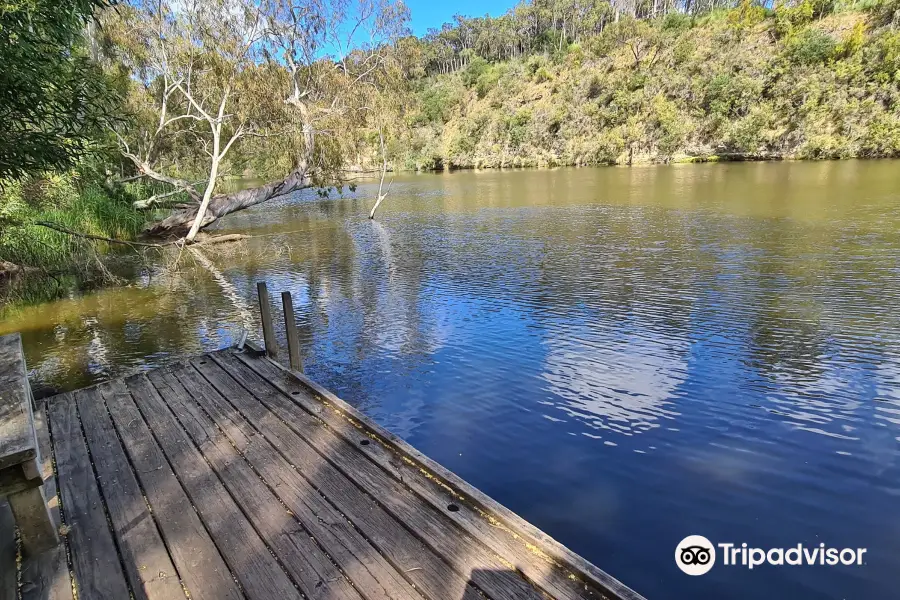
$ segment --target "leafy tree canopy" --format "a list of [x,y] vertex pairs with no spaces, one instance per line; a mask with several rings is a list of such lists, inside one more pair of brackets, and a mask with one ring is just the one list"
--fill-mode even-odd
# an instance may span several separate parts
[[108,4],[108,0],[0,0],[0,124],[0,178],[18,177],[51,169],[67,168],[101,136],[109,115],[114,114],[117,95],[107,78],[91,59],[84,35],[94,10]]

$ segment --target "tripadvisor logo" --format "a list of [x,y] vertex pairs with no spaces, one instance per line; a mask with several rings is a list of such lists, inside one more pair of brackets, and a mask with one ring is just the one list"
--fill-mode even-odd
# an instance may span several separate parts
[[840,548],[827,547],[822,542],[818,546],[808,547],[801,544],[788,548],[776,548],[766,549],[751,547],[746,544],[722,543],[714,544],[704,536],[690,535],[684,539],[676,546],[675,559],[677,566],[686,574],[696,576],[706,574],[716,563],[718,547],[722,566],[743,566],[750,570],[765,564],[776,566],[823,565],[823,566],[850,565],[860,566],[864,564],[863,557],[868,550],[864,548]]
[[705,574],[715,565],[716,553],[714,545],[707,538],[697,535],[690,535],[681,541],[676,547],[675,556],[676,563],[683,572],[689,575],[696,576]]

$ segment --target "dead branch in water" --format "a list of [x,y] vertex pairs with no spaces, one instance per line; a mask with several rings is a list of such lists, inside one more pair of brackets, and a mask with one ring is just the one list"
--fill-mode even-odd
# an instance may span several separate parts
[[222,234],[224,235],[204,237],[189,245],[212,245],[216,244],[241,241],[255,237],[262,237],[260,236],[253,236],[242,234]]
[[382,202],[387,196],[393,183],[393,176],[386,191],[382,194],[383,186],[387,170],[387,159],[384,138],[384,133],[383,129],[379,124],[379,133],[382,158],[382,167],[377,200],[369,215],[369,220],[374,220],[377,209]]

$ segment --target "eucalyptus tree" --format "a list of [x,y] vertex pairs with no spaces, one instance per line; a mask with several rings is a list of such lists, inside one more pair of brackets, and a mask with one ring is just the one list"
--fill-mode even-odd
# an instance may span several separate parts
[[[191,242],[200,230],[223,216],[300,189],[340,184],[348,151],[359,128],[365,126],[367,97],[377,89],[375,81],[383,66],[386,45],[404,33],[407,14],[404,5],[387,0],[161,0],[152,4],[136,1],[108,16],[108,34],[123,52],[121,59],[132,71],[135,82],[132,102],[142,126],[117,131],[123,153],[140,173],[184,191],[192,201],[191,206],[174,212],[148,229],[154,235],[182,235]],[[228,193],[216,193],[223,165],[232,157],[270,151],[272,162],[283,169],[278,179],[261,186]],[[183,175],[184,165],[202,166],[202,194]]]
[[119,108],[115,88],[91,59],[84,32],[95,10],[109,3],[105,0],[7,0],[0,3],[0,139],[0,177],[15,177],[57,168],[67,168],[97,140],[105,135],[104,126],[114,118]]

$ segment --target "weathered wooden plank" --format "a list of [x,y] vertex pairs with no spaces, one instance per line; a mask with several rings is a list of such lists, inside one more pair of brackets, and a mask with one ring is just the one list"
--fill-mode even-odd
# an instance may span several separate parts
[[291,512],[287,510],[199,406],[196,402],[208,402],[209,385],[191,369],[176,367],[150,373],[150,380],[165,399],[205,457],[250,519],[261,536],[284,565],[289,574],[308,598],[316,599],[335,598],[362,598]]
[[158,392],[146,377],[142,375],[126,379],[125,383],[147,423],[155,434],[156,438],[229,566],[240,582],[246,595],[253,600],[298,599],[302,597],[208,464]]
[[36,456],[36,442],[33,430],[32,409],[24,356],[20,335],[14,333],[0,337],[0,469],[23,462]]
[[17,550],[15,522],[10,508],[6,500],[0,500],[0,600],[17,600]]
[[[470,502],[464,501],[439,481],[428,478],[416,464],[411,464],[401,459],[395,450],[373,440],[365,449],[365,454],[382,468],[411,488],[434,508],[445,512],[446,516],[497,554],[511,563],[513,567],[552,596],[558,598],[596,598],[605,596],[604,590],[586,586],[583,580],[574,578],[555,561],[538,553],[541,546],[534,544],[529,548],[521,540],[517,540],[509,527],[498,527],[487,520]],[[312,398],[299,382],[291,380],[292,376],[267,361],[256,361],[260,369],[265,369],[269,380],[285,393],[300,392],[290,397],[314,411],[347,440],[358,440],[363,433],[355,426],[333,411],[321,410],[321,402]],[[445,510],[452,503],[458,510],[451,512]]]
[[[292,433],[271,413],[211,360],[201,357],[190,362],[218,392],[195,397],[238,450],[332,557],[365,597],[372,600],[389,598],[419,600],[420,596],[398,570],[419,567],[413,580],[418,584],[431,573],[424,572],[418,559],[429,551],[395,521],[385,553],[395,559],[399,554],[402,562],[393,567],[381,554],[347,519],[354,521],[357,514],[363,514],[366,521],[393,521],[368,497],[357,503],[344,516],[319,493],[326,493],[322,487],[313,487],[323,476],[323,464],[313,464],[317,454],[294,435],[276,440],[277,448],[251,426],[244,416],[265,432],[271,426],[282,426],[288,435]],[[437,562],[437,557],[425,555],[425,563],[430,558]],[[301,473],[313,479],[308,482]],[[235,408],[250,408],[247,412]]]
[[119,379],[101,387],[101,392],[136,472],[183,583],[192,600],[237,600],[243,597],[222,557],[150,431],[123,382]]
[[[258,366],[270,375],[269,382],[317,414],[349,440],[358,437],[360,427],[383,444],[368,444],[366,454],[413,489],[436,508],[447,507],[452,501],[458,510],[446,514],[462,528],[483,541],[495,552],[509,560],[514,567],[553,596],[563,598],[615,597],[625,599],[642,600],[642,596],[486,495],[380,426],[327,390],[299,373],[291,373],[281,365],[262,358],[255,360],[246,355],[240,355],[245,364]],[[316,400],[309,395],[310,391],[322,399]],[[323,402],[327,403],[331,410],[323,410]],[[492,523],[482,516],[489,515]]]
[[136,600],[172,599],[185,596],[178,575],[165,546],[117,435],[98,389],[94,387],[74,392],[83,428],[98,481],[105,500],[126,573]]
[[[299,394],[292,396],[281,393],[261,381],[253,381],[246,368],[233,361],[229,372],[236,377],[242,376],[248,378],[247,389],[346,476],[351,479],[412,530],[459,573],[473,578],[473,582],[491,598],[517,599],[544,597],[531,584],[509,568],[509,564],[497,554],[489,551],[477,540],[459,528],[446,515],[448,511],[438,511],[414,494],[404,485],[365,456],[357,443],[366,436],[359,434],[352,438],[340,438],[331,427],[326,427],[296,402],[306,402],[309,410],[327,416],[325,407],[307,394],[301,394],[299,386],[294,383],[294,390]],[[245,364],[261,370],[257,374],[277,379],[285,375],[270,362],[248,359]],[[218,354],[224,365],[229,358],[226,354]]]
[[78,598],[119,600],[128,597],[130,592],[121,568],[119,556],[110,530],[108,526],[102,500],[89,459],[86,445],[81,430],[75,402],[70,394],[62,394],[48,403],[49,416],[61,497],[64,520],[70,529],[67,536],[73,567]]
[[448,597],[456,598],[472,589],[467,585],[469,573],[460,574],[428,547],[398,520],[325,459],[302,438],[286,425],[259,400],[248,392],[247,388],[276,391],[260,380],[254,380],[255,374],[239,367],[234,368],[222,361],[223,355],[215,354],[210,357],[224,369],[229,370],[231,385],[219,379],[213,382],[233,405],[266,436],[270,443],[326,496],[360,529],[423,594],[436,600]]
[[343,430],[351,439],[361,429],[383,443],[366,446],[366,454],[437,508],[448,506],[448,501],[456,504],[456,510],[447,514],[462,528],[480,539],[494,551],[508,559],[517,570],[554,597],[565,598],[619,598],[625,600],[644,600],[643,596],[573,552],[539,529],[374,422],[334,394],[298,372],[291,372],[282,365],[261,357],[257,362],[278,380],[280,371],[282,384],[271,383],[295,399],[305,391],[313,396],[306,405],[318,412],[323,402],[332,409],[322,413],[328,423]]
[[[21,566],[21,592],[22,600],[73,600],[72,582],[70,577],[64,542],[51,549],[38,555],[25,558]],[[61,524],[60,505],[56,482],[56,477],[53,471],[52,452],[47,423],[46,408],[34,412],[35,428],[41,460],[40,464],[43,481],[43,488],[54,527],[58,529]]]

